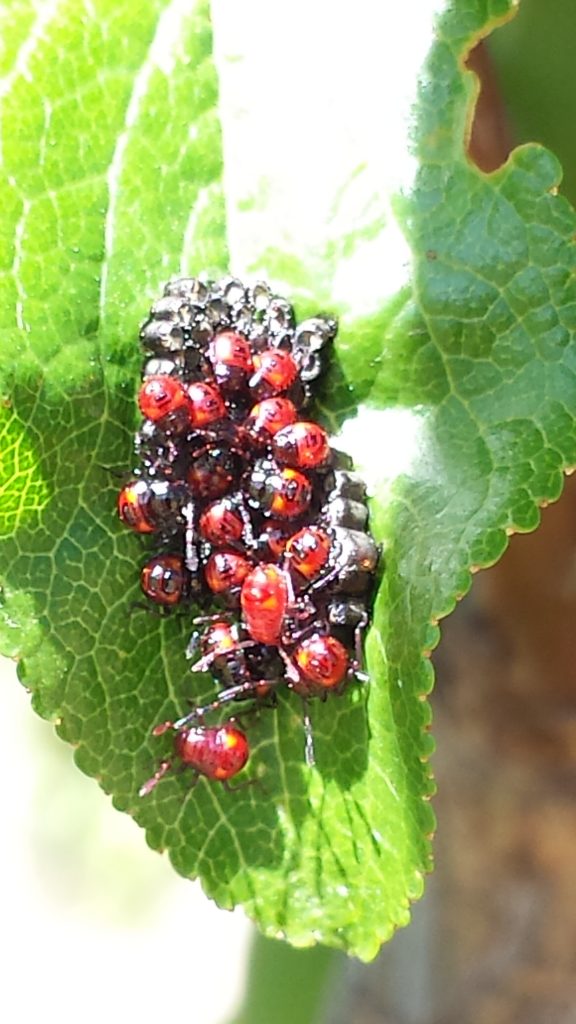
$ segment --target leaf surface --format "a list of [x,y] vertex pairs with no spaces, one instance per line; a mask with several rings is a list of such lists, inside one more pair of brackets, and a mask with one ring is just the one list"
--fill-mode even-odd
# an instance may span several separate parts
[[[40,715],[57,720],[61,736],[77,747],[76,761],[146,828],[150,846],[168,850],[178,872],[201,877],[207,893],[227,908],[241,902],[264,931],[303,946],[319,940],[368,959],[407,916],[430,865],[431,795],[428,692],[433,682],[428,654],[438,640],[437,622],[469,587],[471,568],[493,563],[503,551],[508,531],[536,527],[539,505],[560,495],[563,470],[575,464],[574,212],[556,192],[560,176],[557,161],[542,148],[523,148],[493,176],[482,175],[465,156],[475,85],[462,60],[477,38],[512,11],[512,0],[455,0],[438,16],[431,3],[407,4],[394,29],[369,0],[342,14],[331,5],[294,3],[283,20],[264,3],[204,4],[97,0],[86,12],[70,1],[20,7],[3,53],[0,266],[0,369],[3,384],[0,528],[2,532],[2,649],[20,660],[20,674]],[[114,467],[130,467],[139,363],[137,327],[169,276],[225,269],[249,278],[263,275],[296,303],[299,315],[330,308],[341,316],[334,362],[318,396],[318,409],[342,438],[372,483],[372,529],[384,546],[385,566],[365,647],[371,682],[312,709],[317,767],[304,765],[300,708],[290,696],[250,725],[254,785],[234,794],[202,779],[193,791],[184,776],[172,776],[141,802],[135,794],[169,744],[149,737],[152,724],[181,713],[188,699],[213,693],[211,681],[190,676],[184,654],[193,612],[163,620],[131,611],[144,547],[116,522]]]

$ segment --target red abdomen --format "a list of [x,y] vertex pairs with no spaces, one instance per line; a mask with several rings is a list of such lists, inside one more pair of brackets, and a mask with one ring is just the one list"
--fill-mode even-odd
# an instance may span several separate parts
[[249,748],[246,736],[241,730],[229,723],[225,723],[221,726],[192,728],[177,734],[175,740],[176,751],[184,763],[208,778],[221,781],[229,779],[241,771],[249,758]]
[[275,644],[279,643],[288,602],[288,591],[284,573],[274,564],[262,564],[253,569],[244,581],[241,593],[241,605],[246,627],[253,640],[264,644]]

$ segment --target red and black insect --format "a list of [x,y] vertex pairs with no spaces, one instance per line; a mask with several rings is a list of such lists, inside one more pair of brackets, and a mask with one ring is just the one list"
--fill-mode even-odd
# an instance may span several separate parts
[[190,575],[185,565],[183,556],[167,553],[154,556],[142,567],[140,577],[141,588],[145,596],[155,603],[165,607],[174,607],[183,601],[188,595],[190,587]]
[[237,486],[240,474],[240,464],[237,454],[224,444],[212,446],[205,446],[194,454],[187,473],[187,480],[194,498],[205,500],[213,500],[226,495]]
[[[250,751],[246,734],[232,720],[217,726],[196,725],[191,727],[184,727],[177,723],[166,722],[154,728],[153,735],[159,736],[170,730],[174,730],[175,734],[174,741],[175,755],[182,767],[191,769],[194,774],[193,786],[201,776],[221,782],[228,788],[229,780],[239,774],[248,762]],[[173,767],[173,760],[163,760],[154,775],[141,786],[138,794],[142,797],[148,795]]]
[[312,502],[313,491],[311,482],[301,471],[287,467],[280,467],[272,460],[263,458],[256,461],[252,469],[245,477],[244,486],[248,503],[259,510],[265,515],[281,520],[297,519],[308,511]]
[[345,682],[348,675],[356,666],[351,664],[348,652],[342,643],[331,634],[314,632],[297,646],[293,653],[293,659],[299,671],[300,677],[294,684],[294,690],[304,696],[325,696],[327,692],[334,692]]
[[279,464],[301,469],[315,469],[328,464],[331,453],[328,435],[324,429],[317,424],[309,421],[298,421],[279,430],[272,439],[272,452],[274,457]]
[[118,514],[124,524],[139,533],[151,533],[161,531],[172,532],[186,524],[190,515],[190,490],[183,481],[140,478],[125,484],[118,497]]
[[131,481],[123,487],[118,496],[117,503],[118,514],[123,524],[140,533],[153,533],[158,527],[149,509],[151,495],[149,482],[144,479]]
[[280,431],[296,421],[297,417],[297,411],[295,405],[289,399],[279,396],[265,399],[253,406],[243,424],[244,430],[256,446],[264,446],[270,444],[275,435]]
[[164,374],[156,374],[145,379],[139,391],[138,400],[139,407],[144,417],[155,423],[169,420],[171,430],[183,430],[190,426],[192,410],[191,403],[184,383],[176,377]]
[[217,386],[213,384],[198,381],[190,384],[186,390],[190,408],[190,415],[192,426],[199,429],[207,428],[224,420],[227,415],[227,408],[223,397]]
[[192,672],[203,672],[210,670],[217,681],[225,690],[244,684],[251,695],[260,700],[269,696],[272,683],[283,678],[284,666],[274,646],[258,644],[242,635],[241,625],[224,620],[208,618],[209,624],[201,637],[196,633],[193,637],[189,650],[190,656],[200,640],[202,657],[192,666]]
[[286,392],[296,380],[298,372],[298,367],[291,354],[284,350],[272,348],[255,353],[253,360],[255,371],[248,382],[251,393],[258,399],[263,399]]
[[332,549],[332,541],[328,531],[314,524],[301,528],[286,541],[285,549],[286,563],[294,573],[296,579],[300,585],[308,585],[318,578],[329,562]]
[[320,526],[313,524],[304,527],[289,538],[285,550],[286,560],[297,582],[303,585],[305,580],[312,592],[328,588],[334,593],[364,594],[371,588],[379,557],[379,549],[367,532],[335,526]]
[[291,595],[288,577],[284,571],[274,564],[262,564],[252,569],[244,579],[240,596],[240,601],[243,618],[249,636],[257,642],[277,645],[281,643],[286,615]]
[[200,516],[199,523],[199,529],[201,538],[216,547],[221,547],[230,545],[250,549],[255,547],[251,520],[242,494],[236,493],[211,503]]
[[233,331],[223,331],[215,336],[208,349],[208,357],[210,361],[216,382],[224,393],[233,392],[245,387],[248,377],[253,371],[254,367],[251,347],[247,339],[237,332]]
[[207,559],[204,569],[204,573],[207,586],[213,594],[223,597],[229,605],[236,605],[244,581],[252,571],[253,565],[252,561],[245,555],[237,551],[224,549],[213,552]]

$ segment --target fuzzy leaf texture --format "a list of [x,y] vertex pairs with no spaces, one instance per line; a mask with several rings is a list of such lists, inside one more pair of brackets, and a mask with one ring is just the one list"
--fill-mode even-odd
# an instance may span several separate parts
[[[574,213],[557,191],[561,172],[553,155],[533,145],[516,151],[504,167],[488,177],[469,163],[464,148],[475,97],[475,78],[462,67],[470,47],[513,10],[512,0],[454,0],[444,6],[412,0],[391,18],[368,0],[344,10],[324,1],[281,9],[262,0],[202,2],[42,0],[4,5],[1,69],[0,369],[3,395],[0,497],[1,648],[15,658],[38,713],[57,722],[59,734],[76,748],[76,762],[145,828],[151,847],[167,850],[179,873],[201,878],[206,892],[225,908],[241,903],[263,931],[301,946],[323,941],[367,960],[409,915],[409,902],[421,895],[433,828],[428,694],[433,680],[428,655],[438,640],[437,622],[469,588],[471,569],[496,562],[511,531],[536,528],[540,505],[560,495],[564,470],[576,464]],[[149,735],[153,724],[182,713],[188,700],[214,693],[210,679],[191,676],[184,653],[193,612],[161,620],[130,609],[146,547],[115,519],[117,482],[106,467],[131,467],[139,368],[138,327],[168,277],[202,270],[270,280],[305,315],[329,309],[341,318],[335,354],[316,406],[370,478],[372,529],[385,550],[385,566],[366,643],[370,683],[312,708],[317,766],[305,766],[300,707],[290,694],[248,726],[253,750],[248,771],[261,782],[233,794],[204,779],[191,791],[185,775],[169,777],[144,801],[136,793],[171,743]]]

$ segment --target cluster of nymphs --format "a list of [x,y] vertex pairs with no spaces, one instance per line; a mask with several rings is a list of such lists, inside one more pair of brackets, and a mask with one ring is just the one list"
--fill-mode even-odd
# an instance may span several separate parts
[[[307,698],[341,692],[351,676],[361,676],[362,640],[379,551],[367,531],[366,488],[345,456],[332,448],[326,431],[306,414],[311,382],[317,378],[338,326],[331,317],[317,316],[296,325],[292,307],[262,282],[250,288],[232,277],[216,281],[190,278],[170,281],[140,332],[145,358],[138,404],[144,419],[136,435],[137,469],[118,497],[121,521],[141,534],[154,534],[157,549],[140,570],[143,594],[156,605],[171,608],[186,603],[209,612],[219,602],[223,611],[193,619],[196,629],[188,649],[193,671],[210,671],[221,688],[214,700],[154,729],[154,735],[174,731],[176,758],[199,774],[226,782],[242,770],[249,757],[248,739],[234,717],[222,723],[220,711],[232,701],[272,704],[279,686],[293,691],[303,698],[307,761],[314,762]],[[140,792],[146,795],[172,766],[165,760]]]

